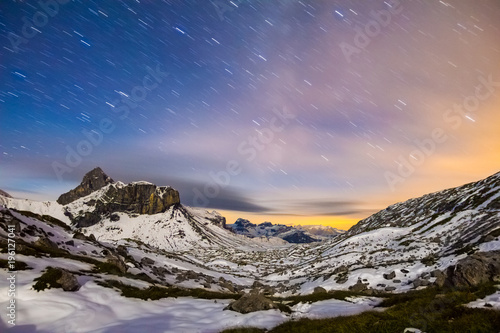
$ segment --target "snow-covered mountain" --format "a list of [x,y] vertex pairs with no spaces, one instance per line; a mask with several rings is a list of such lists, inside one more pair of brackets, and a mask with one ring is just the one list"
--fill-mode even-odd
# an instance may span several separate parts
[[247,220],[242,218],[238,218],[235,223],[226,225],[227,228],[238,234],[252,238],[257,237],[278,237],[290,243],[305,243],[318,242],[319,240],[314,238],[304,230],[300,230],[294,227],[280,224],[273,224],[270,222],[264,222],[260,224],[254,224]]
[[329,237],[333,237],[344,234],[346,232],[345,230],[341,230],[330,226],[318,225],[297,225],[293,227],[299,230],[302,230],[314,236]]
[[[283,236],[290,232],[306,234],[307,227],[295,228],[267,223],[256,225],[242,219],[231,225],[226,225],[224,217],[216,212],[182,206],[178,192],[169,187],[159,187],[146,182],[123,183],[114,181],[98,168],[87,174],[79,186],[55,201],[41,202],[0,196],[0,247],[6,250],[10,231],[7,226],[14,226],[16,238],[16,260],[34,268],[17,282],[22,299],[35,299],[32,281],[49,267],[59,267],[71,273],[82,287],[75,297],[65,295],[62,299],[71,304],[83,299],[103,307],[107,300],[95,300],[90,295],[98,289],[100,294],[106,294],[116,288],[139,288],[146,290],[160,286],[191,290],[197,288],[229,295],[256,290],[266,294],[284,296],[334,290],[351,290],[372,295],[382,292],[401,292],[434,284],[458,286],[498,280],[500,273],[500,173],[474,183],[430,194],[393,205],[361,221],[346,232],[319,242],[291,244]],[[2,251],[0,259],[7,263],[8,254]],[[319,233],[323,229],[333,233],[338,231],[316,227]],[[76,331],[63,327],[54,331]],[[7,291],[0,288],[0,295],[7,295]],[[0,305],[8,301],[0,296]],[[8,272],[1,270],[2,280]],[[189,306],[200,306],[194,300]],[[237,233],[248,233],[251,238]],[[236,233],[226,229],[231,226]]]

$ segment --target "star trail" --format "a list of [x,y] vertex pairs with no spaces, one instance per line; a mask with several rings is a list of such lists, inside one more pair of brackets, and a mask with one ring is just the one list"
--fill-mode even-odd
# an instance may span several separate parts
[[0,157],[0,188],[16,196],[50,201],[80,182],[82,175],[98,165],[117,181],[145,180],[179,189],[183,204],[221,210],[230,220],[241,216],[259,222],[329,224],[343,228],[392,203],[486,177],[500,170],[500,110],[500,3],[496,1],[392,1],[244,0],[185,1],[169,0],[91,1],[61,0],[23,1],[5,0],[0,5]]

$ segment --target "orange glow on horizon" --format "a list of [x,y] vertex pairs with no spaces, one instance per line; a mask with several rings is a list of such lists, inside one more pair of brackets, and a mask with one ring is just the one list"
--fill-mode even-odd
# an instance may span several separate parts
[[295,225],[320,225],[329,226],[343,230],[347,230],[352,226],[365,217],[359,218],[354,218],[342,216],[309,216],[287,215],[270,215],[235,211],[217,210],[220,214],[226,218],[226,224],[232,224],[239,218],[248,219],[251,223],[258,224],[265,222],[270,222],[274,224]]

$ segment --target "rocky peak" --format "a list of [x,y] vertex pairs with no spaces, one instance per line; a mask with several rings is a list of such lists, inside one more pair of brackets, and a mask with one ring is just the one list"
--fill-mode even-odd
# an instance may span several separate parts
[[[85,202],[77,203],[77,207],[68,207],[69,216],[77,227],[87,227],[96,224],[103,218],[111,216],[112,213],[118,212],[122,212],[130,214],[146,214],[150,215],[165,212],[172,206],[180,203],[180,199],[178,191],[170,187],[159,187],[153,184],[145,182],[137,182],[125,185],[119,181],[103,189],[94,196],[89,196],[88,200],[82,199]],[[81,207],[93,207],[88,211],[80,213]],[[70,210],[76,211],[76,214],[71,214]]]
[[57,200],[58,203],[64,205],[68,204],[80,198],[88,195],[100,189],[109,184],[114,183],[114,180],[112,179],[106,174],[103,171],[100,167],[96,167],[85,175],[81,183],[75,188],[66,193],[62,194]]
[[0,189],[0,196],[3,196],[8,198],[12,198],[13,197],[6,192]]

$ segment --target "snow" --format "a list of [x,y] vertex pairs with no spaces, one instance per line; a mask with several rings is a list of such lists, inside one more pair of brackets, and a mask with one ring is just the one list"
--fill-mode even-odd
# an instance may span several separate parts
[[372,310],[377,305],[381,303],[381,299],[373,297],[359,297],[347,299],[350,301],[345,301],[334,299],[316,302],[311,304],[307,303],[299,303],[291,308],[294,312],[292,316],[295,318],[302,318],[304,317],[316,319],[340,316],[346,316],[358,314],[365,311]]
[[[500,310],[500,290],[495,293],[491,295],[486,296],[485,298],[476,300],[471,302],[466,305],[469,307],[476,308],[480,308],[493,309]],[[491,307],[485,307],[485,303],[491,305]],[[500,285],[498,285],[497,288],[500,288]]]
[[[79,276],[78,279],[82,286],[77,292],[65,292],[60,289],[52,289],[40,292],[32,290],[33,279],[40,275],[40,269],[46,265],[45,259],[40,259],[34,270],[18,272],[16,301],[18,305],[16,330],[25,333],[36,332],[57,333],[61,332],[110,333],[132,333],[144,331],[151,333],[160,332],[185,333],[214,333],[230,327],[249,326],[270,329],[290,319],[290,316],[275,310],[262,311],[245,314],[223,310],[231,300],[207,300],[188,297],[163,299],[155,301],[146,301],[123,297],[115,290],[100,286],[93,281],[91,277]],[[294,307],[296,313],[291,317],[321,318],[356,314],[373,308],[379,301],[375,298],[357,298],[350,301],[329,300],[310,304],[299,304]],[[0,307],[5,308],[9,302],[7,288],[3,283],[0,292]],[[72,260],[61,259],[57,265],[71,270],[77,268]],[[7,324],[3,315],[0,322],[0,330],[4,331]],[[0,279],[5,280],[9,274],[3,269],[0,273]],[[19,259],[29,259],[24,257]]]
[[500,250],[500,239],[498,240],[494,240],[489,242],[483,243],[479,245],[479,251],[482,252],[486,252],[491,251]]

